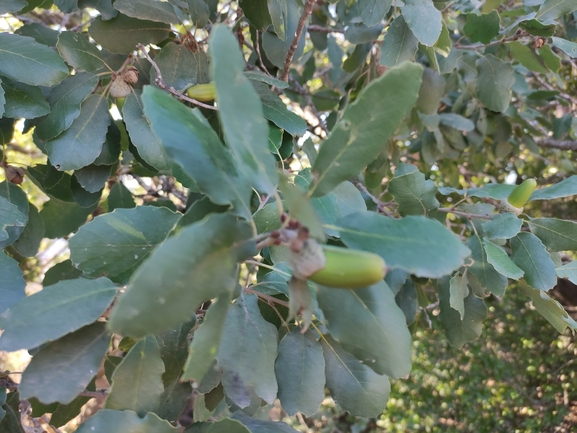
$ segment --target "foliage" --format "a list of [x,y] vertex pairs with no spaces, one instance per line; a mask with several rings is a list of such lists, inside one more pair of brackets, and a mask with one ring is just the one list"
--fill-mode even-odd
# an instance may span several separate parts
[[[17,384],[5,378],[0,384],[0,431],[21,432],[14,408],[22,398],[32,406],[22,419],[33,424],[46,412],[57,428],[76,416],[88,397],[96,397],[104,408],[76,431],[295,431],[287,424],[253,418],[278,400],[289,415],[317,413],[326,391],[351,416],[376,417],[388,408],[395,417],[395,402],[403,392],[394,382],[411,372],[411,331],[419,335],[425,313],[433,308],[449,345],[460,347],[480,337],[489,302],[493,310],[512,284],[559,333],[576,331],[577,323],[550,294],[560,277],[577,284],[574,255],[577,250],[575,153],[577,149],[573,124],[577,2],[562,0],[478,4],[471,2],[340,0],[262,0],[231,2],[212,0],[11,0],[0,3],[0,134],[4,180],[0,185],[0,329],[0,350],[26,349],[34,356]],[[326,265],[319,242],[380,255],[389,269],[384,281],[357,290],[337,289],[308,282],[306,278]],[[506,203],[515,185],[534,177],[539,185],[522,210]],[[45,266],[46,238],[69,249],[69,260]],[[37,294],[24,289],[38,273],[46,275]],[[191,86],[214,84],[195,101]],[[23,169],[17,165],[23,152],[35,154]],[[505,413],[494,428],[510,422]],[[345,260],[335,274],[348,272]]]

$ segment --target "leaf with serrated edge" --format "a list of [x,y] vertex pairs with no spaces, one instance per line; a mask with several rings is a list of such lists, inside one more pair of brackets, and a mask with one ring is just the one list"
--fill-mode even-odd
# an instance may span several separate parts
[[573,251],[577,250],[577,223],[572,221],[567,221],[554,218],[535,218],[528,221],[531,232],[540,239],[549,250],[554,251],[564,251],[569,250]]
[[24,398],[36,397],[40,401],[46,404],[58,401],[64,404],[72,402],[81,391],[83,391],[98,371],[102,360],[108,348],[110,340],[110,336],[103,322],[96,322],[91,324],[48,344],[35,354],[22,376],[22,380],[19,386],[20,395]]
[[577,261],[572,261],[556,269],[557,276],[560,278],[565,278],[569,279],[572,283],[577,285]]
[[252,230],[249,224],[239,220],[231,214],[212,214],[201,221],[188,226],[156,248],[153,252],[131,277],[129,287],[123,297],[118,300],[109,317],[109,325],[112,330],[123,335],[138,337],[171,329],[178,324],[189,319],[199,305],[204,301],[232,291],[237,283],[237,266],[238,262],[255,254],[255,243],[251,240]]
[[[395,302],[394,295],[385,282],[383,281],[365,288],[354,290],[337,290],[318,285],[317,294],[318,303],[326,318],[328,331],[341,343],[342,347],[365,364],[379,374],[386,374],[391,377],[398,378],[406,376],[411,370],[411,337],[407,327],[405,317],[402,311]],[[365,337],[359,339],[359,334]]]
[[379,415],[384,409],[389,398],[390,388],[388,377],[379,375],[359,361],[352,355],[347,352],[330,335],[324,334],[320,339],[326,364],[325,371],[327,382],[326,386],[330,391],[332,396],[342,409],[349,411],[351,415],[363,417],[374,417]]
[[105,278],[90,280],[80,279],[61,281],[35,294],[25,298],[0,315],[0,328],[5,329],[0,339],[0,350],[9,351],[34,348],[48,341],[57,339],[63,336],[97,320],[109,306],[116,295],[117,289],[111,281]]
[[521,229],[523,221],[511,212],[504,212],[506,213],[494,214],[492,220],[482,223],[482,226],[485,236],[491,239],[509,239],[516,235]]
[[106,408],[120,410],[134,410],[140,417],[149,412],[155,412],[159,404],[159,398],[164,389],[162,378],[165,368],[160,355],[160,349],[155,336],[147,336],[135,344],[114,371],[110,391],[106,403]]
[[380,77],[374,80],[361,91],[357,99],[347,107],[342,119],[338,122],[320,148],[312,170],[317,177],[308,194],[315,196],[322,196],[334,189],[338,184],[358,174],[368,163],[372,161],[416,101],[421,83],[422,67],[414,63],[406,63],[390,69]]

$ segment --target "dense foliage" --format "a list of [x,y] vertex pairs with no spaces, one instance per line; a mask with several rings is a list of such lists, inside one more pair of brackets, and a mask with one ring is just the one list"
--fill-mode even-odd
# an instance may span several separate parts
[[[577,0],[454,2],[370,0],[251,0],[223,2],[216,0],[9,0],[0,2],[0,134],[4,180],[0,185],[0,351],[28,350],[33,358],[16,384],[9,376],[0,377],[0,431],[13,433],[44,422],[59,428],[77,415],[92,396],[99,411],[80,425],[76,432],[294,432],[288,424],[259,419],[275,404],[291,417],[313,416],[327,397],[353,416],[376,419],[385,409],[394,417],[404,389],[390,379],[411,378],[412,333],[421,337],[429,325],[442,331],[449,345],[460,347],[480,336],[488,305],[499,310],[511,283],[559,333],[575,332],[577,324],[550,293],[560,277],[577,284],[577,212],[573,116],[577,45]],[[376,284],[352,290],[323,286],[307,279],[320,269],[346,274],[361,257],[352,249],[370,253]],[[59,244],[70,256],[44,269],[42,256]],[[351,260],[330,261],[321,243],[340,247]],[[504,412],[491,426],[507,429],[516,423]],[[537,190],[519,192],[514,185],[535,177]],[[325,285],[349,280],[349,275],[321,279]],[[27,285],[43,275],[41,291]],[[429,422],[407,411],[416,425]],[[385,261],[388,273],[382,280],[381,259]],[[22,153],[31,157],[21,168]]]

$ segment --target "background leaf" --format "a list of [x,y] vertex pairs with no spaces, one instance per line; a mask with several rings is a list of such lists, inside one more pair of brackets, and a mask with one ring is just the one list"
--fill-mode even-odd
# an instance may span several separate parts
[[422,45],[433,46],[439,37],[442,29],[442,19],[441,12],[435,8],[434,3],[429,0],[406,0],[404,6],[401,6],[401,12],[409,28]]
[[114,3],[114,8],[127,16],[140,19],[172,24],[177,24],[181,22],[175,13],[172,5],[168,2],[161,2],[153,0],[116,0]]
[[9,308],[21,299],[25,297],[24,289],[26,285],[22,272],[18,266],[18,262],[17,262],[5,253],[0,253],[0,273],[3,277],[0,281],[0,313],[4,313]]
[[70,31],[60,33],[58,37],[57,48],[60,55],[67,63],[77,69],[92,72],[104,68],[108,68],[108,66],[101,57],[101,53],[96,46],[89,42],[88,37],[81,33]]
[[525,272],[524,278],[528,285],[539,290],[547,291],[555,286],[557,280],[555,270],[555,266],[549,254],[539,239],[533,234],[526,232],[519,232],[510,242],[512,253],[511,258],[515,264]]
[[499,59],[493,55],[489,54],[478,59],[476,63],[478,74],[476,83],[477,95],[479,99],[488,109],[499,112],[503,112],[508,108],[511,98],[511,91],[510,89],[514,82],[513,70],[510,64]]
[[77,429],[77,433],[89,433],[99,431],[110,433],[125,433],[132,430],[141,433],[177,433],[178,429],[170,425],[169,421],[161,420],[155,413],[148,413],[144,418],[140,417],[134,412],[129,410],[119,411],[107,409],[101,409],[86,421]]
[[414,36],[402,15],[400,15],[394,19],[385,35],[384,41],[381,50],[380,64],[386,66],[391,67],[396,66],[405,61],[413,59],[418,47],[418,39]]
[[528,221],[529,226],[533,234],[538,237],[549,250],[556,251],[577,250],[577,223],[554,218],[535,218]]

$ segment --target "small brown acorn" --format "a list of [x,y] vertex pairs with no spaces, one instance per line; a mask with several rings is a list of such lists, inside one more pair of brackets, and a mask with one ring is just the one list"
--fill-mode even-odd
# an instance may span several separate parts
[[137,68],[133,66],[131,67],[130,67],[122,74],[122,78],[128,83],[132,84],[136,84],[138,82],[139,76],[139,72]]
[[130,94],[132,89],[130,85],[121,77],[123,76],[117,76],[112,83],[110,89],[110,96],[117,98],[122,97],[126,97]]
[[12,166],[7,164],[4,168],[6,177],[6,179],[10,182],[14,184],[21,185],[23,181],[24,177],[24,170],[21,168]]

